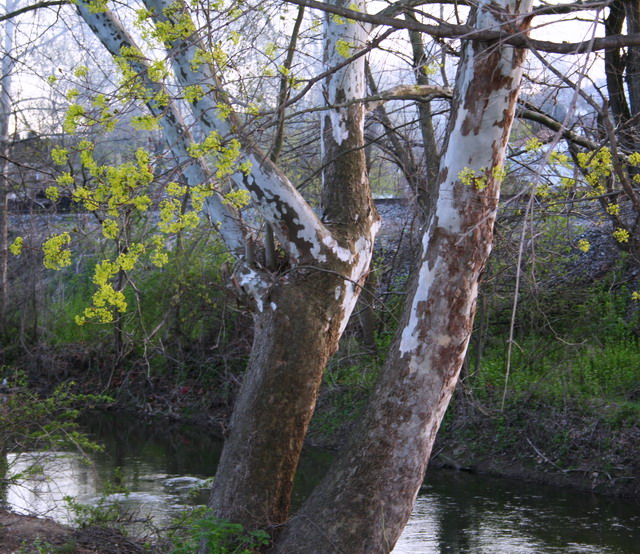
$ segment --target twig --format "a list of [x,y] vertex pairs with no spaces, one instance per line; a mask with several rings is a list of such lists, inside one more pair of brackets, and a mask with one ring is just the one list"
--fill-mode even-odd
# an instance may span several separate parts
[[531,446],[538,456],[543,459],[543,460],[562,472],[565,473],[569,472],[571,470],[564,469],[562,468],[552,461],[546,456],[530,441],[528,437],[526,437],[526,439],[527,443]]

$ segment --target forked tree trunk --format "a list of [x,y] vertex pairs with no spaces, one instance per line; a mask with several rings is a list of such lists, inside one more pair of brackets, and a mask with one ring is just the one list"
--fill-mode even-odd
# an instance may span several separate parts
[[[323,175],[323,207],[325,224],[332,234],[351,254],[343,260],[317,257],[310,268],[294,267],[290,277],[277,277],[265,301],[264,310],[255,316],[255,335],[250,364],[234,409],[230,428],[212,490],[211,505],[219,517],[241,523],[250,528],[278,525],[287,520],[293,482],[304,439],[316,402],[323,371],[330,356],[337,350],[339,341],[365,280],[371,258],[378,221],[371,200],[364,149],[364,106],[358,103],[345,108],[329,110],[322,121],[325,168]],[[364,96],[364,62],[362,58],[327,78],[325,85],[325,97],[330,105],[345,103]],[[354,48],[361,46],[366,38],[366,30],[359,24],[335,21],[328,17],[325,22],[325,63],[329,68],[342,61],[336,51],[336,41],[344,41]]]
[[[364,104],[358,101],[364,94],[363,58],[328,77],[325,94],[330,104],[348,104],[328,111],[325,120],[325,218],[322,223],[283,174],[245,137],[236,134],[243,144],[243,158],[251,163],[250,171],[231,176],[237,186],[244,186],[251,194],[253,204],[270,223],[291,264],[286,272],[272,274],[241,257],[233,281],[254,303],[256,333],[249,367],[235,408],[212,493],[212,505],[217,515],[252,528],[281,524],[287,517],[291,488],[307,427],[315,404],[322,372],[329,356],[333,354],[358,297],[370,263],[378,220],[371,199],[363,147]],[[204,86],[208,93],[190,103],[195,123],[206,136],[213,132],[228,139],[243,127],[234,115],[223,115],[226,98],[213,67],[191,64],[200,43],[196,33],[169,41],[168,46],[176,78],[181,86]],[[117,57],[122,47],[135,45],[113,13],[93,10],[81,1],[77,9],[111,53]],[[325,25],[326,64],[331,68],[345,61],[336,46],[339,40],[353,50],[363,46],[368,34],[362,24],[328,18]],[[160,120],[177,159],[184,159],[190,135],[170,103],[167,115]],[[165,0],[143,0],[155,19],[166,25],[170,18],[189,17],[189,7],[185,2]],[[153,94],[162,86],[149,80],[143,57],[129,61],[145,86]],[[233,216],[221,214],[221,233],[228,246],[237,239]],[[207,172],[187,164],[189,184],[196,184],[199,177],[206,178]],[[157,113],[152,101],[149,109]]]
[[[421,260],[414,276],[398,335],[363,419],[353,434],[351,442],[299,512],[289,522],[274,550],[284,553],[367,553],[390,552],[407,521],[423,478],[435,436],[459,375],[471,332],[479,277],[490,251],[500,184],[500,176],[515,107],[525,52],[496,43],[469,42],[464,46],[457,77],[447,144],[440,168],[438,201],[423,239]],[[513,15],[530,10],[530,0],[482,2],[472,20],[479,28],[496,27],[526,31],[527,22]],[[472,170],[477,178],[461,182],[460,174],[464,171],[468,176]]]

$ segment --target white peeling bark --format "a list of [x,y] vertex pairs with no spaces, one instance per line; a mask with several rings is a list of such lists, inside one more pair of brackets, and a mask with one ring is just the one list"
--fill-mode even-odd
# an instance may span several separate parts
[[[151,100],[146,104],[153,115],[158,116],[165,136],[176,162],[181,169],[190,186],[211,182],[211,173],[202,160],[195,160],[188,154],[188,147],[195,141],[174,102],[170,101],[167,107],[158,106]],[[114,57],[120,57],[122,47],[132,48],[137,47],[134,40],[114,15],[109,11],[92,13],[86,1],[78,0],[76,9],[109,53]],[[213,222],[218,225],[218,229],[223,240],[232,253],[241,258],[244,251],[244,234],[236,211],[229,205],[223,203],[220,193],[216,193],[207,199],[206,209]],[[143,81],[145,87],[154,94],[162,90],[163,86],[148,79],[148,65],[143,58],[131,62],[132,67]]]
[[[490,251],[500,184],[497,170],[502,166],[515,108],[525,53],[500,44],[468,42],[464,46],[458,72],[448,139],[438,181],[440,187],[436,209],[423,238],[421,259],[413,279],[399,332],[370,403],[348,446],[299,512],[291,519],[276,546],[276,552],[319,552],[383,553],[391,550],[405,525],[422,481],[435,436],[456,383],[471,333],[479,277]],[[531,6],[530,0],[482,1],[472,22],[479,28],[515,28],[526,33],[527,23],[512,14],[527,13]],[[461,184],[460,172],[472,170],[480,179],[470,185]]]
[[[182,87],[199,86],[207,93],[190,103],[196,122],[205,135],[215,131],[225,138],[233,136],[243,143],[244,160],[252,163],[249,175],[239,172],[231,177],[237,186],[245,188],[251,193],[253,204],[271,225],[282,246],[292,259],[304,263],[316,261],[323,262],[343,252],[332,236],[288,179],[268,157],[256,147],[253,141],[239,133],[242,125],[233,112],[227,117],[221,116],[218,104],[228,105],[220,82],[208,64],[191,67],[191,62],[200,47],[204,48],[196,36],[175,40],[170,45],[169,52],[175,75]],[[165,22],[169,20],[165,14],[168,7],[177,3],[171,0],[144,0],[145,4],[158,20]],[[189,14],[184,2],[179,2],[184,14]]]
[[[365,46],[370,30],[370,25],[362,23],[350,23],[344,19],[327,13],[324,19],[324,38],[323,43],[325,68],[336,67],[355,52]],[[364,76],[365,57],[360,57],[348,66],[340,69],[326,78],[324,85],[326,103],[330,106],[361,100],[365,95],[366,86]],[[350,138],[350,121],[352,114],[348,107],[330,109],[328,113],[328,122],[323,117],[323,125],[330,125],[333,139],[338,146]],[[365,12],[365,2],[361,0],[354,2],[343,0],[333,0],[332,4],[361,12]]]
[[[269,292],[269,309],[255,317],[256,329],[250,365],[232,416],[229,436],[226,442],[213,486],[211,504],[217,515],[249,527],[281,525],[287,518],[292,484],[304,438],[314,408],[325,364],[337,348],[339,339],[352,312],[368,271],[379,220],[372,205],[364,154],[363,105],[351,106],[340,122],[339,142],[335,140],[332,126],[325,124],[323,139],[325,148],[324,209],[328,224],[321,234],[312,226],[302,225],[290,241],[289,251],[300,259],[312,259],[314,264],[290,273],[289,281],[277,280]],[[342,97],[362,98],[364,77],[362,64],[353,64],[341,72],[340,81],[329,85]],[[275,201],[268,189],[260,190],[267,201],[265,209],[277,226],[282,224],[281,204]],[[345,22],[333,35],[353,38],[356,24]],[[304,238],[305,250],[297,254],[300,238]],[[299,219],[301,212],[294,212],[297,223],[304,223]],[[325,61],[331,64],[332,51]],[[260,182],[269,181],[266,174]]]

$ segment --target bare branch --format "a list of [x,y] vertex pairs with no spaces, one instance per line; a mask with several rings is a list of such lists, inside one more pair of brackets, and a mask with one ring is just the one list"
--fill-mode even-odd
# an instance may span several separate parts
[[[519,30],[514,28],[511,32],[489,29],[478,30],[468,25],[457,25],[446,23],[441,23],[437,25],[426,24],[410,20],[398,19],[377,14],[368,14],[314,0],[285,0],[290,3],[320,10],[347,18],[375,25],[382,25],[397,29],[407,29],[425,33],[433,37],[482,41],[498,41],[519,48],[526,48],[543,52],[566,54],[578,54],[614,48],[621,48],[631,46],[640,46],[640,33],[625,35],[620,34],[578,42],[564,42],[560,43],[531,39]],[[539,14],[535,11],[522,17],[533,17]],[[508,29],[509,23],[503,26]]]
[[538,123],[555,132],[561,132],[562,138],[574,144],[590,150],[598,150],[600,145],[564,127],[562,123],[542,112],[526,101],[520,101],[517,111],[517,117]]
[[[555,4],[545,3],[531,11],[535,15],[560,15],[603,8],[609,6],[613,0],[597,0],[586,2],[579,1],[569,4]],[[399,0],[380,11],[377,15],[388,17],[394,17],[401,13],[414,11],[415,8],[426,5],[440,5],[471,6],[476,2],[465,0]]]
[[280,109],[288,107],[303,98],[315,84],[345,67],[374,49],[378,46],[396,30],[394,29],[388,29],[379,36],[372,40],[364,47],[359,50],[353,55],[340,63],[306,81],[306,85],[301,89],[299,93],[287,101],[285,105],[272,112],[264,112],[263,115],[276,112]]
[[429,101],[436,98],[443,98],[452,99],[453,93],[450,88],[433,85],[398,85],[369,97],[365,99],[367,111],[372,111],[388,101],[395,100]]
[[39,9],[43,8],[60,6],[72,3],[68,0],[49,0],[47,1],[43,1],[27,6],[18,9],[0,16],[0,23],[6,20],[11,19],[25,13]]

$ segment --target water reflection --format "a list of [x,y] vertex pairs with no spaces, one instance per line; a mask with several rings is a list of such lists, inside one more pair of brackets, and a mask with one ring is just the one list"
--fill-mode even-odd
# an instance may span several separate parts
[[454,472],[435,471],[428,474],[426,491],[418,497],[413,515],[394,552],[398,554],[471,552],[476,553],[637,553],[640,542],[640,509],[636,503],[627,500],[602,497],[573,491]]
[[97,486],[96,478],[90,466],[76,455],[68,452],[30,452],[17,454],[8,454],[9,477],[16,479],[16,483],[9,486],[6,492],[6,503],[15,512],[25,514],[34,514],[48,517],[64,523],[71,523],[71,517],[66,507],[64,497],[84,498],[95,493]]
[[[640,543],[640,508],[633,502],[454,472],[437,471],[429,473],[426,490],[418,498],[412,518],[394,552],[400,554],[463,553],[634,553]],[[206,492],[193,496],[192,491],[213,475],[223,445],[198,428],[143,423],[133,419],[100,415],[85,422],[85,429],[107,447],[96,460],[95,467],[89,467],[76,457],[61,453],[51,454],[33,453],[13,455],[9,458],[12,473],[24,471],[34,463],[43,470],[25,481],[22,487],[10,487],[5,498],[15,511],[42,514],[67,523],[71,517],[62,500],[67,494],[84,503],[97,503],[103,484],[113,479],[117,467],[123,484],[132,492],[128,497],[112,496],[109,501],[120,501],[135,511],[139,517],[150,516],[160,528],[185,505],[206,502]],[[295,486],[294,503],[297,507],[319,480],[331,462],[333,453],[311,449],[305,452]]]

